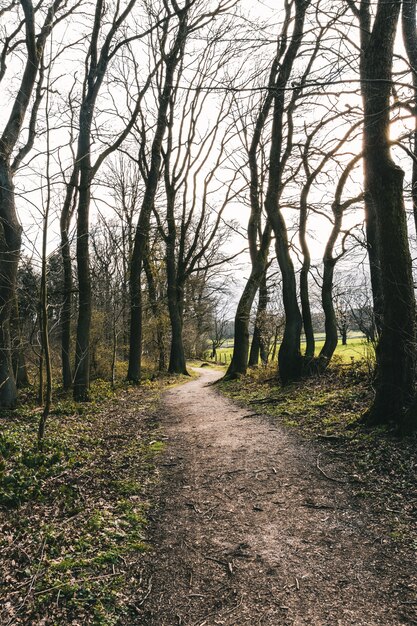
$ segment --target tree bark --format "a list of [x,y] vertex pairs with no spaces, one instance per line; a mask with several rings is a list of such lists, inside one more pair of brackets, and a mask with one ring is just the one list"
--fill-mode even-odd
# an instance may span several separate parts
[[338,340],[337,321],[333,301],[333,281],[335,262],[331,252],[327,248],[323,260],[323,278],[321,296],[322,305],[325,318],[325,341],[319,356],[319,361],[321,369],[325,369],[329,363],[337,346]]
[[304,330],[306,341],[305,356],[308,362],[314,358],[315,352],[315,343],[314,330],[312,320],[309,292],[309,285],[308,281],[311,263],[311,256],[307,241],[307,231],[308,195],[310,187],[307,183],[303,188],[300,199],[300,213],[299,236],[300,245],[303,259],[300,275],[300,294],[301,310]]
[[257,310],[252,341],[249,357],[248,366],[251,367],[257,366],[260,358],[263,364],[267,364],[268,356],[262,331],[262,326],[267,308],[268,300],[268,292],[266,278],[266,274],[264,274],[260,282],[259,289],[259,297]]
[[66,194],[60,220],[61,252],[63,271],[63,296],[61,314],[61,352],[62,378],[63,388],[67,390],[71,388],[73,380],[72,376],[71,355],[71,320],[72,310],[73,288],[72,263],[69,236],[70,225],[73,212],[76,189],[78,182],[78,165],[76,165],[73,170],[71,177],[67,185]]
[[6,159],[0,157],[0,408],[14,408],[17,398],[17,390],[13,370],[11,354],[12,352],[10,326],[10,317],[14,300],[16,296],[16,282],[21,243],[21,227],[17,217],[15,205],[13,178],[10,165]]
[[184,348],[182,311],[183,305],[183,286],[180,281],[176,267],[175,250],[173,245],[174,241],[168,241],[166,247],[167,286],[168,306],[171,329],[171,342],[168,372],[174,374],[179,374],[188,375]]
[[156,321],[156,341],[158,352],[158,371],[161,372],[165,371],[166,365],[163,324],[161,320],[161,313],[159,307],[157,289],[149,256],[149,252],[148,250],[144,257],[144,269],[147,280],[149,301],[152,313]]
[[92,108],[90,103],[86,100],[80,114],[80,131],[78,148],[80,177],[77,217],[77,267],[79,298],[79,304],[76,339],[74,387],[74,400],[81,402],[88,401],[89,397],[90,375],[90,335],[92,302],[91,287],[89,241],[89,212],[91,196],[91,160],[90,151],[92,115]]
[[11,350],[10,317],[14,299],[16,295],[16,282],[21,243],[21,228],[16,211],[13,179],[15,170],[31,147],[32,135],[30,134],[27,144],[20,149],[12,164],[12,154],[19,140],[22,128],[34,88],[45,43],[52,29],[55,12],[60,6],[61,0],[56,0],[49,8],[37,37],[35,29],[35,13],[31,0],[21,0],[20,3],[24,14],[25,24],[25,41],[27,57],[18,92],[13,104],[10,115],[0,139],[0,408],[9,408],[15,405],[17,398],[17,391],[13,373]]

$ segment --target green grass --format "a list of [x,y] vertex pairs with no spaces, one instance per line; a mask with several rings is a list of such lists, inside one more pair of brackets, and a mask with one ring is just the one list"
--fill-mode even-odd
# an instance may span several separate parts
[[282,387],[277,383],[275,366],[271,364],[266,368],[251,371],[245,376],[233,381],[222,381],[219,386],[224,393],[233,399],[253,407],[254,411],[276,418],[289,427],[301,427],[305,432],[332,435],[337,434],[357,421],[370,398],[369,388],[365,384],[367,370],[360,361],[348,366],[336,366],[321,376],[309,378],[300,383]]
[[[348,363],[352,361],[352,359],[357,360],[372,358],[373,347],[362,337],[358,337],[355,332],[355,336],[348,336],[347,346],[343,346],[340,339],[334,354],[337,359],[344,363]],[[233,353],[233,346],[219,348],[217,352],[217,360],[219,363],[226,364],[230,363]],[[319,333],[316,337],[316,355],[318,355],[324,344],[324,335]],[[206,356],[209,361],[210,351],[207,351]],[[302,342],[301,349],[303,351],[304,344]]]

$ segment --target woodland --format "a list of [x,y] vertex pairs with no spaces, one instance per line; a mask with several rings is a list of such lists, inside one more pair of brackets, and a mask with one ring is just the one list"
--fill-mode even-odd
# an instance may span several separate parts
[[[158,457],[166,447],[158,416],[166,389],[194,379],[197,365],[221,372],[216,391],[300,431],[302,438],[320,438],[376,479],[378,510],[402,511],[400,540],[409,541],[416,508],[415,476],[417,417],[416,235],[417,231],[417,0],[283,0],[279,2],[236,0],[0,0],[0,513],[5,602],[3,624],[131,624],[141,611],[151,585],[132,608],[133,581],[142,581],[141,561],[128,556],[148,550],[143,534],[158,478]],[[119,561],[124,562],[130,577],[117,577]],[[345,358],[339,347],[356,346]],[[329,478],[317,459],[317,470],[325,480]],[[84,520],[86,536],[74,520]],[[416,623],[408,613],[401,624]]]

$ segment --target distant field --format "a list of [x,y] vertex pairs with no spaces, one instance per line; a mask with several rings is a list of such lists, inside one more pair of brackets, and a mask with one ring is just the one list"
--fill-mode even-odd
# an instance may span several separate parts
[[[357,360],[370,356],[373,350],[371,345],[367,343],[363,335],[355,333],[348,336],[347,346],[343,346],[340,339],[335,354],[342,359],[342,361],[347,363],[352,361],[352,359]],[[233,350],[233,341],[227,341],[217,352],[217,358],[218,362],[227,363],[231,361]],[[324,335],[319,333],[316,337],[316,354],[318,355],[324,343]],[[209,357],[210,353],[209,350],[206,354],[207,358]]]

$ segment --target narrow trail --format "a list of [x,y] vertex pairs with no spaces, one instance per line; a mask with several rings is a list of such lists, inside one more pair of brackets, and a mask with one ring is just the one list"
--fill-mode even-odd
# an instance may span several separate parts
[[327,477],[316,467],[320,447],[304,441],[222,397],[211,384],[220,374],[207,368],[200,370],[200,378],[170,391],[165,395],[162,425],[169,442],[162,461],[161,501],[154,517],[151,591],[144,604],[146,626],[302,626],[349,626],[401,626],[417,622],[402,614],[400,595],[402,583],[401,564],[396,562],[395,551],[375,533],[375,523],[364,505],[353,499],[349,478],[338,473],[338,467],[326,465],[325,452],[320,458],[320,465]]

